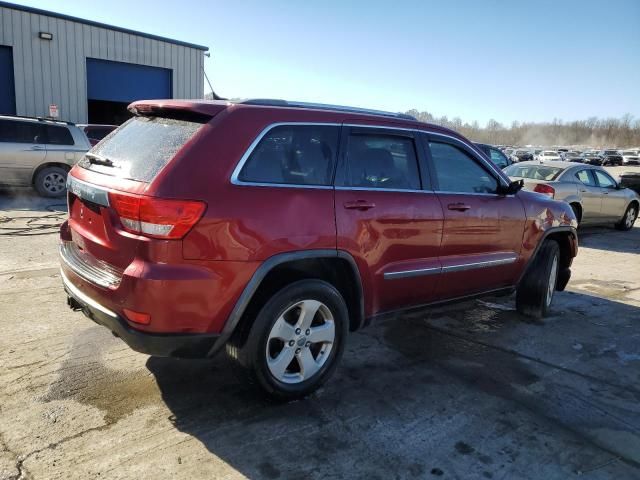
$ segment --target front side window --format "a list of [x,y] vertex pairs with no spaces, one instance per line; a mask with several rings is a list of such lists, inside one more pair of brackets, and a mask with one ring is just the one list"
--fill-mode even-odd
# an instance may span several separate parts
[[44,129],[40,124],[33,122],[25,122],[9,120],[0,120],[0,142],[11,143],[26,143],[33,144],[44,143]]
[[464,193],[495,193],[498,186],[497,180],[492,176],[467,153],[452,144],[430,141],[429,146],[438,184],[438,190],[443,192]]
[[311,125],[283,125],[271,129],[262,139],[249,156],[238,176],[239,181],[249,182],[283,184],[328,186],[332,183],[333,171],[336,160],[338,145],[339,127],[335,126]]
[[416,152],[413,139],[409,137],[380,134],[351,134],[348,140],[346,165],[343,186],[362,188],[385,189],[417,190],[421,188]]
[[495,149],[490,149],[490,157],[493,163],[497,166],[502,169],[508,166],[510,164],[509,163],[506,157],[499,151]]
[[600,187],[605,188],[615,188],[616,186],[616,182],[607,174],[603,172],[598,170],[594,170],[594,173],[597,179],[597,181]]
[[592,176],[589,172],[588,170],[582,170],[578,172],[577,171],[576,176],[579,181],[585,185],[589,186],[594,187],[596,186]]

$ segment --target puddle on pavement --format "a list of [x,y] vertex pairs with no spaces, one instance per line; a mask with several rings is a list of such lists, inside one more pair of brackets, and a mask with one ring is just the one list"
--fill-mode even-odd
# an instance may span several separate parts
[[74,340],[73,346],[67,358],[59,368],[58,377],[50,386],[49,391],[40,400],[44,402],[70,399],[98,409],[103,412],[106,425],[110,425],[140,408],[157,401],[160,397],[159,390],[152,374],[147,369],[127,370],[113,369],[104,364],[103,353],[106,348],[119,340],[113,338],[102,327],[91,327],[78,335]]

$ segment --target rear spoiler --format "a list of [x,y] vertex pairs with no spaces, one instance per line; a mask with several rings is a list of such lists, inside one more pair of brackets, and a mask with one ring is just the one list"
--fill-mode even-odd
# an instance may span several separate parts
[[190,121],[201,123],[206,123],[216,115],[227,107],[226,102],[212,102],[165,100],[143,100],[134,102],[128,106],[128,110],[135,116],[156,117],[170,118],[172,119]]

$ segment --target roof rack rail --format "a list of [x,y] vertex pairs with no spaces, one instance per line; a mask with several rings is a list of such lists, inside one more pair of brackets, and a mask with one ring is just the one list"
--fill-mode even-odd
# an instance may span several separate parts
[[60,120],[48,117],[36,116],[20,115],[4,114],[0,114],[0,116],[16,118],[17,119],[21,119],[36,120],[41,122],[45,122],[45,121],[49,122],[60,123],[65,124],[71,126],[77,125],[73,122],[64,120]]
[[292,101],[277,99],[251,99],[238,102],[238,103],[247,105],[270,106],[280,107],[303,108],[321,110],[328,110],[352,113],[358,113],[403,119],[416,121],[417,119],[411,115],[403,113],[397,113],[379,110],[328,104]]

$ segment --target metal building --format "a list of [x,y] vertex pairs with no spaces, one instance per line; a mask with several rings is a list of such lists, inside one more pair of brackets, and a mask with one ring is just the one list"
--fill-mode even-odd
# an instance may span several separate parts
[[52,116],[78,123],[122,123],[127,117],[126,105],[135,100],[157,98],[204,98],[204,57],[207,47],[188,43],[37,9],[0,1],[0,113],[33,116]]

